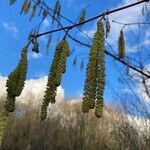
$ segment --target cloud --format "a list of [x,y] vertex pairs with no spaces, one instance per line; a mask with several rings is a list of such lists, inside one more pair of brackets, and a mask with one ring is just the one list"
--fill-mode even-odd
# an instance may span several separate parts
[[50,26],[50,23],[51,25],[50,19],[45,18],[42,25],[43,25],[42,28],[44,29]]
[[10,23],[3,21],[1,21],[2,24],[5,29],[6,30],[10,33],[11,33],[14,38],[17,38],[18,36],[18,30],[14,22]]
[[34,59],[38,59],[42,58],[43,55],[41,53],[37,53],[31,52],[33,53],[29,54],[28,59],[33,58]]
[[[147,94],[143,83],[141,74],[136,72],[132,70],[130,70],[130,74],[137,82],[136,83],[136,87],[135,85],[134,90],[139,97],[145,101],[145,102],[150,104],[150,99]],[[146,84],[145,82],[147,89],[148,87],[148,91],[150,91],[150,79],[146,79]],[[146,65],[143,67],[147,70],[150,70],[150,64]]]
[[[121,25],[111,22],[113,20],[124,23],[129,23],[142,22],[143,18],[142,13],[141,15],[141,10],[143,5],[138,5],[124,10],[122,10],[120,11],[109,15],[108,17],[110,20],[111,25],[111,29],[107,41],[110,44],[115,48],[113,49],[117,49],[117,46],[119,34],[121,29],[122,29],[123,25]],[[124,29],[125,37],[128,38],[128,35],[132,29],[132,32],[135,32],[138,28],[138,26],[130,26],[130,28],[126,28]],[[122,0],[120,4],[116,7],[121,7],[131,3],[136,2],[136,0]],[[96,28],[95,23],[93,27],[93,28],[89,30],[84,31],[85,33],[91,37],[92,37],[95,32],[96,32]],[[134,49],[134,47],[129,46],[130,43],[126,43],[127,45],[127,52],[137,52]]]
[[[80,34],[84,36],[87,35],[88,35],[91,39],[96,31],[96,29],[92,29],[90,30],[84,30],[83,33]],[[86,35],[83,34],[84,32],[85,34]]]
[[[143,20],[143,15],[142,17],[141,10],[143,5],[138,5],[133,7],[132,7],[115,13],[110,15],[109,16],[110,20],[113,20],[124,23],[133,23],[138,22]],[[111,29],[110,34],[108,39],[109,43],[113,44],[113,45],[117,43],[118,42],[118,38],[120,30],[122,29],[123,25],[115,24],[117,23],[111,23]],[[133,33],[135,31],[138,29],[138,26],[132,26],[129,28],[125,28],[124,33],[126,34],[130,32],[131,29]],[[121,4],[118,5],[118,7],[124,6],[131,3],[131,1],[129,0],[123,0]],[[132,3],[137,1],[135,0],[133,0]]]
[[[38,79],[32,79],[28,80],[25,82],[25,86],[23,90],[21,95],[20,96],[16,98],[17,105],[19,106],[21,104],[26,104],[24,105],[32,104],[32,106],[37,107],[40,105],[41,105],[44,95],[46,87],[47,81],[47,76],[43,76],[45,77],[42,77]],[[6,86],[5,88],[7,77],[0,76],[0,98],[1,100],[6,98],[7,93],[6,92]],[[65,96],[64,90],[60,85],[57,89],[56,104],[63,100],[64,100]]]

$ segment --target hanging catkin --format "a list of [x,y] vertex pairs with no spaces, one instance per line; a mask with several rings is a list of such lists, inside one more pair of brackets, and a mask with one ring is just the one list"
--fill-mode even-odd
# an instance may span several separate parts
[[29,21],[31,21],[34,16],[35,16],[37,7],[37,4],[35,4],[32,8],[31,16],[30,17]]
[[100,41],[101,43],[100,39],[101,35],[98,29],[99,29],[99,24],[98,22],[98,27],[97,31],[94,35],[93,43],[91,48],[90,51],[89,61],[87,66],[86,73],[86,78],[85,82],[84,89],[82,108],[83,112],[86,112],[83,110],[87,110],[88,109],[84,107],[87,107],[88,105],[89,109],[93,109],[95,106],[96,94],[97,78],[98,60],[97,62],[98,49],[100,49]]
[[28,0],[24,0],[23,5],[22,5],[20,14],[22,14],[22,13],[27,11],[29,2]]
[[82,112],[84,112],[84,113],[89,111],[89,109],[93,109],[95,106],[95,113],[96,117],[100,118],[102,114],[103,104],[103,95],[105,83],[105,74],[104,59],[105,55],[104,46],[104,30],[103,23],[99,21],[97,24],[97,31],[94,35],[93,43],[91,48],[90,51],[89,64],[88,62],[86,73],[86,78],[85,82],[83,98],[82,105]]
[[48,39],[46,47],[46,54],[50,53],[49,52],[51,42],[52,38],[52,34],[51,33],[48,37]]
[[24,11],[25,15],[26,14],[29,12],[31,5],[31,0],[30,0],[27,5],[25,10]]
[[[84,9],[81,14],[80,18],[79,19],[79,23],[81,23],[85,21],[86,17],[86,10]],[[84,25],[83,24],[81,25],[80,26],[80,27]]]
[[53,61],[51,67],[50,72],[48,78],[47,86],[44,97],[41,109],[41,120],[42,120],[46,119],[47,115],[47,108],[50,102],[51,103],[55,103],[56,92],[57,88],[60,84],[62,76],[62,75],[65,71],[66,67],[66,56],[67,58],[70,54],[69,46],[68,42],[64,39],[61,41],[60,41],[56,47],[56,48]]
[[120,58],[124,58],[125,56],[125,47],[124,34],[122,30],[121,29],[118,43],[118,50],[119,52],[118,57]]
[[5,103],[5,108],[7,112],[11,112],[14,111],[15,107],[15,98],[20,95],[24,87],[25,82],[26,78],[27,70],[27,51],[28,51],[27,47],[24,47],[22,50],[21,58],[18,64],[18,65],[13,72],[9,75],[6,83],[7,91],[7,99]]
[[99,24],[98,22],[98,31],[100,35],[99,40],[98,57],[97,61],[98,59],[98,68],[97,89],[96,102],[95,111],[95,115],[98,119],[99,118],[102,116],[102,112],[104,103],[103,96],[105,84],[105,56],[104,41],[104,36],[105,36],[103,24],[101,21]]
[[52,25],[54,23],[55,19],[58,19],[60,15],[61,6],[59,0],[57,0],[54,7],[54,11],[52,19]]
[[111,28],[109,20],[107,18],[106,23],[106,38],[107,38],[110,31],[110,27]]

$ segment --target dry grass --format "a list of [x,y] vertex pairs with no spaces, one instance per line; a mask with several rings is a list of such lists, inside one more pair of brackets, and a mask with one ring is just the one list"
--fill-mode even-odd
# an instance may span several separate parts
[[87,114],[82,114],[80,107],[80,102],[61,102],[58,106],[53,109],[51,107],[49,114],[49,118],[45,121],[41,122],[39,119],[39,113],[38,109],[34,109],[31,107],[27,107],[27,112],[22,116],[12,114],[9,119],[4,134],[2,141],[1,148],[3,150],[64,150],[118,150],[127,149],[132,150],[137,149],[135,150],[141,149],[148,150],[148,145],[143,145],[141,140],[136,130],[130,125],[125,117],[120,113],[122,112],[117,112],[113,113],[105,108],[103,117],[100,119],[95,118],[92,112]]

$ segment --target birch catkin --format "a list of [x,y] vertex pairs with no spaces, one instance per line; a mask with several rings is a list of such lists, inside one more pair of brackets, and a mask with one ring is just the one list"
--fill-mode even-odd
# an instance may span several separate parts
[[27,47],[24,47],[22,50],[21,58],[17,66],[14,71],[9,74],[11,75],[9,75],[6,83],[7,91],[7,99],[5,103],[5,110],[8,112],[13,112],[15,108],[15,98],[21,94],[24,87],[25,81],[26,80],[27,68],[28,64],[27,63],[27,54],[28,50]]
[[98,31],[101,36],[99,37],[99,41],[98,56],[98,68],[97,89],[96,102],[95,111],[95,115],[98,119],[99,118],[102,116],[102,112],[104,103],[104,95],[105,79],[105,56],[104,41],[104,37],[105,35],[104,30],[103,23],[99,22],[101,23],[98,23]]
[[103,104],[103,97],[105,82],[105,72],[104,61],[105,57],[104,53],[104,29],[103,24],[102,22],[98,22],[97,25],[97,31],[94,35],[92,47],[91,46],[90,53],[89,62],[87,66],[86,73],[86,78],[85,82],[83,98],[82,105],[82,112],[88,112],[90,108],[91,109],[95,108],[95,113],[96,117],[100,118],[102,114]]
[[120,58],[124,58],[125,56],[125,45],[124,34],[122,30],[121,29],[119,38],[118,43],[118,52],[119,50],[118,54],[119,52],[118,57]]
[[70,54],[69,45],[66,39],[62,39],[64,40],[60,41],[56,47],[56,48],[52,64],[50,70],[50,72],[48,78],[47,86],[44,97],[41,109],[41,120],[42,120],[46,119],[47,115],[47,108],[50,102],[51,103],[55,103],[55,99],[56,95],[57,87],[60,85],[62,77],[62,74],[65,73],[66,67],[66,56],[67,58]]

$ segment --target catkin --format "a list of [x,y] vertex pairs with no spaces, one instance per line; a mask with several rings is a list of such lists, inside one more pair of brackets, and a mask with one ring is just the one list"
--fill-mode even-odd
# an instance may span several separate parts
[[[80,18],[79,19],[79,23],[81,23],[85,21],[86,17],[86,10],[84,9],[81,14]],[[81,25],[80,26],[80,27],[84,25],[83,24]]]
[[124,58],[125,56],[125,45],[124,34],[122,30],[121,29],[118,43],[118,50],[119,52],[118,57],[120,58]]
[[21,13],[26,12],[27,8],[28,10],[28,5],[29,1],[28,0],[24,0],[23,4],[22,5],[20,14],[23,14]]
[[50,102],[51,103],[55,103],[56,92],[57,88],[60,84],[61,83],[62,75],[65,72],[66,68],[66,56],[67,58],[70,54],[69,45],[67,41],[68,40],[62,39],[64,40],[60,41],[56,47],[56,48],[52,64],[50,69],[50,73],[49,73],[47,85],[43,101],[41,109],[41,120],[42,120],[46,119],[47,115],[47,108]]
[[105,57],[104,44],[104,29],[103,24],[102,22],[98,22],[97,25],[97,31],[94,35],[94,37],[92,45],[90,51],[90,55],[89,60],[86,71],[86,78],[84,88],[83,98],[82,105],[82,112],[84,113],[89,111],[89,109],[91,109],[95,108],[95,114],[98,118],[102,116],[103,102],[103,97],[105,82],[105,69],[104,65],[105,65],[104,61]]
[[107,18],[106,23],[106,38],[107,38],[110,31],[110,27],[111,28],[109,20]]
[[35,16],[37,7],[37,4],[35,4],[32,8],[31,16],[30,17],[29,21],[31,21],[34,16]]
[[7,112],[11,112],[14,111],[15,107],[15,98],[20,95],[24,87],[25,81],[26,80],[27,68],[28,64],[27,63],[27,54],[28,50],[27,47],[25,47],[22,49],[21,58],[17,66],[14,71],[9,74],[11,75],[9,75],[6,83],[7,91],[7,99],[5,103],[5,109]]
[[105,80],[105,56],[104,41],[104,33],[105,35],[104,30],[103,24],[104,23],[100,22],[98,24],[98,30],[101,36],[99,38],[99,44],[98,53],[98,57],[97,62],[98,60],[98,68],[97,89],[96,102],[95,111],[95,115],[97,118],[101,118],[102,116],[104,101],[103,94],[104,96]]

